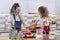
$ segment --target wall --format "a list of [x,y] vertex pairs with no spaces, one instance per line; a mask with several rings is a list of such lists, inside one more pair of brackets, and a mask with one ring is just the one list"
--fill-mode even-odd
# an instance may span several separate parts
[[15,4],[15,2],[20,4],[21,6],[21,12],[25,13],[32,12],[39,12],[37,10],[39,6],[44,6],[48,7],[49,11],[49,13],[55,13],[55,0],[5,0],[7,1],[3,0],[0,0],[0,6],[1,4],[0,9],[0,13],[8,13],[9,12],[11,7],[13,4],[14,2]]
[[55,10],[56,8],[55,12],[57,13],[60,13],[60,0],[56,0],[55,3]]

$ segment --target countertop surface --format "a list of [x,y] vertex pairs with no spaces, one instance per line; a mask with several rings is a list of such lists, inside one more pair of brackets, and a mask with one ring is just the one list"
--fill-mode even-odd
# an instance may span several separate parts
[[[4,34],[0,34],[0,40],[9,40],[9,36],[8,33],[2,33]],[[35,40],[35,38],[23,38],[23,40]],[[60,40],[60,36],[57,36],[55,40]]]

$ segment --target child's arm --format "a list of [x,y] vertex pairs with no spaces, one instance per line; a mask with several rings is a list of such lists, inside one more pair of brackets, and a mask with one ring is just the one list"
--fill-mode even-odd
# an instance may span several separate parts
[[11,29],[13,25],[12,22],[8,22],[9,28]]
[[35,21],[33,24],[32,22],[30,26],[34,26],[38,24],[36,23],[39,21]]
[[48,17],[49,21],[49,26],[48,24],[49,27],[48,28],[50,32],[50,19]]
[[23,20],[22,23],[25,28],[25,24]]
[[7,20],[7,22],[10,28],[13,26],[13,17],[10,15]]
[[21,20],[23,27],[25,27],[25,23],[22,15],[20,15]]

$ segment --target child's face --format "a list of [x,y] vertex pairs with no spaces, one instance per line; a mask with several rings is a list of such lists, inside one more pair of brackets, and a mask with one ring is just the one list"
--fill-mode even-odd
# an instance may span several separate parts
[[18,13],[19,15],[20,11],[20,7],[17,7],[16,9],[16,13]]
[[38,11],[39,15],[41,15],[40,11]]

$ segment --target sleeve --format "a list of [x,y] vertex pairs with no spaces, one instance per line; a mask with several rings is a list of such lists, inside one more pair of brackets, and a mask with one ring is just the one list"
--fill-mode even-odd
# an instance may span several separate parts
[[14,19],[12,15],[9,15],[7,21],[9,22],[7,23],[12,23],[13,26],[14,24]]
[[11,22],[11,16],[9,15],[7,19],[8,22]]

